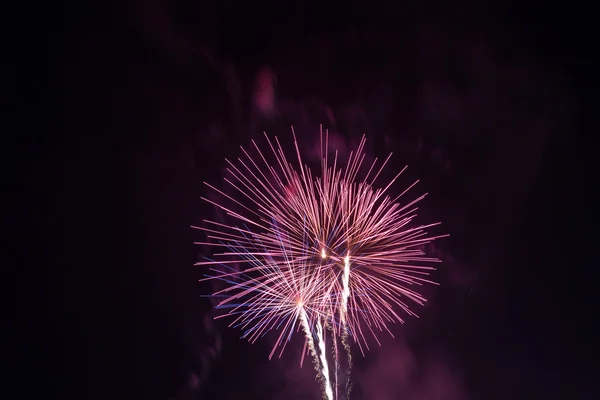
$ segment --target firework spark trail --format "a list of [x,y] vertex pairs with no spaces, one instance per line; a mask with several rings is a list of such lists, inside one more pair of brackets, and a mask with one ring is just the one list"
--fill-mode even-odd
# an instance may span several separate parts
[[[304,310],[300,309],[300,318],[302,329],[305,335],[306,341],[310,353],[313,357],[313,363],[318,376],[323,386],[323,396],[328,400],[332,400],[334,399],[330,381],[329,380],[329,374],[327,360],[325,354],[325,346],[322,328],[321,326],[320,319],[317,323],[315,335],[317,338],[319,345],[319,351],[316,350],[313,337],[308,319]],[[337,400],[337,395],[335,397]]]
[[350,255],[349,252],[344,259],[344,269],[342,277],[342,304],[340,310],[341,330],[342,328],[341,338],[342,344],[347,354],[347,361],[348,363],[346,371],[346,387],[345,385],[346,400],[348,400],[350,396],[351,386],[351,381],[350,379],[351,375],[352,361],[350,348],[347,339],[347,324],[346,320],[348,299],[350,296],[349,282],[350,272]]
[[[301,304],[299,306],[299,318],[301,322],[302,329],[305,335],[306,341],[308,345],[308,349],[313,358],[315,369],[323,384],[323,394],[327,400],[333,400],[333,394],[330,381],[327,361],[325,353],[325,346],[323,332],[320,320],[319,318],[316,327],[316,334],[319,345],[319,352],[317,353],[314,343],[313,335],[311,334],[311,330],[306,313]],[[337,399],[337,394],[335,398]]]
[[324,339],[324,334],[321,319],[319,318],[316,325],[316,333],[318,341],[319,353],[320,358],[321,374],[323,378],[324,390],[327,400],[333,400],[333,393],[330,380],[328,364],[326,354],[326,349]]
[[339,387],[338,381],[339,361],[338,340],[337,342],[336,330],[330,324],[329,326],[332,337],[332,349],[334,365],[334,380],[335,398],[338,399],[339,397],[338,391]]
[[351,351],[350,346],[347,339],[347,333],[344,333],[341,337],[342,346],[343,346],[346,352],[347,356],[346,379],[345,391],[346,395],[346,400],[349,400],[352,387],[351,377],[352,361]]
[[300,306],[299,318],[301,322],[301,326],[306,338],[306,342],[308,345],[308,349],[313,358],[314,365],[317,372],[319,375],[321,372],[319,358],[316,351],[313,337],[306,313],[304,309]]

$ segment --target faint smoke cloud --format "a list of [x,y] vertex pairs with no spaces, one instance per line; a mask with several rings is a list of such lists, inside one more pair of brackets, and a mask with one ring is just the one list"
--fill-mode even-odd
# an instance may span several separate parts
[[431,354],[424,357],[417,357],[403,338],[384,338],[381,348],[374,349],[373,353],[366,356],[373,363],[362,372],[356,370],[354,378],[355,384],[361,388],[354,399],[401,400],[468,400],[467,394],[458,372],[453,370],[445,359],[440,355]]

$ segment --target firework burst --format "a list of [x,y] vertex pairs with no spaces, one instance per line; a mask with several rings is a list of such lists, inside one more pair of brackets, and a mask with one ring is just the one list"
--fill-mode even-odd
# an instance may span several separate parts
[[[265,153],[252,141],[258,157],[253,157],[242,147],[243,158],[238,158],[237,164],[227,160],[230,177],[224,179],[234,189],[235,195],[229,195],[211,185],[205,184],[223,197],[223,202],[205,200],[227,213],[237,224],[229,225],[206,219],[199,228],[207,234],[208,241],[203,243],[223,250],[198,265],[210,266],[212,273],[207,279],[218,279],[228,283],[228,287],[214,294],[222,298],[218,307],[230,309],[223,315],[235,318],[231,325],[244,329],[244,336],[253,342],[271,330],[281,330],[270,357],[280,348],[280,356],[294,331],[302,330],[306,338],[305,350],[312,355],[323,382],[324,396],[330,399],[334,396],[325,353],[325,327],[329,327],[334,340],[335,392],[337,398],[338,376],[338,337],[348,355],[346,397],[350,391],[349,372],[351,362],[348,334],[352,337],[363,353],[368,347],[368,336],[373,337],[378,344],[377,332],[390,331],[388,324],[404,321],[398,310],[413,316],[408,301],[421,305],[426,301],[415,289],[424,283],[435,283],[426,278],[437,259],[425,256],[422,250],[424,245],[442,236],[429,236],[425,230],[438,224],[414,226],[413,222],[417,209],[416,205],[425,195],[406,202],[401,202],[417,182],[393,198],[387,193],[404,169],[382,188],[374,188],[390,157],[378,165],[377,159],[365,166],[364,135],[355,153],[350,153],[346,166],[339,168],[337,151],[330,160],[328,134],[321,131],[321,175],[314,177],[309,166],[304,165],[294,133],[297,167],[288,161],[278,139],[272,140],[265,134],[270,152]],[[234,263],[243,265],[239,271],[233,268]],[[268,155],[273,157],[274,162],[268,162]]]

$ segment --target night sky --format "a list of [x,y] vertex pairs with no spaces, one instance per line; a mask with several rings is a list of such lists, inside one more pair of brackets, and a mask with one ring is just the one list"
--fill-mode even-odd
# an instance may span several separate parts
[[568,4],[490,5],[475,1],[413,2],[400,6],[377,0],[324,6],[301,1],[273,2],[130,0],[117,5],[67,7],[44,41],[51,64],[40,81],[47,105],[40,114],[52,127],[36,130],[21,141],[30,156],[22,169],[26,223],[18,215],[16,235],[29,243],[15,252],[25,273],[17,286],[18,303],[28,309],[21,325],[35,364],[21,354],[14,365],[33,371],[17,382],[24,398],[91,399],[319,399],[311,365],[298,368],[299,341],[281,360],[267,361],[272,337],[250,345],[223,321],[213,322],[210,301],[202,296],[213,289],[196,281],[203,275],[194,264],[206,250],[192,244],[203,237],[189,227],[216,212],[199,198],[208,195],[202,181],[223,185],[224,157],[234,157],[265,129],[288,145],[293,124],[308,155],[314,146],[322,122],[345,147],[363,132],[367,134],[369,157],[394,155],[391,170],[409,164],[409,178],[421,178],[420,189],[430,193],[421,211],[425,219],[442,220],[449,237],[432,248],[444,262],[433,276],[442,285],[426,290],[430,301],[387,339],[363,358],[355,348],[353,399],[393,400],[526,399],[592,399],[598,367],[578,351],[586,346],[574,326],[584,319],[594,319],[594,303],[574,300],[591,279],[590,262],[578,263],[576,257],[587,249],[569,250],[575,235],[575,159],[573,152],[576,134],[589,129],[582,118],[587,108],[588,28],[573,29],[582,14]]

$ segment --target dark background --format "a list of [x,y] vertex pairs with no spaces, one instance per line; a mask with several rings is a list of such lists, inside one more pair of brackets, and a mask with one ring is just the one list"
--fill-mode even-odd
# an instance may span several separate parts
[[[591,262],[577,260],[585,245],[574,246],[576,216],[575,170],[581,159],[574,156],[577,133],[592,132],[595,125],[585,118],[592,102],[590,40],[593,27],[573,4],[452,2],[408,2],[400,5],[377,1],[322,5],[299,2],[207,2],[149,0],[92,6],[70,5],[50,21],[38,15],[48,28],[35,37],[50,65],[41,75],[29,64],[15,98],[19,104],[36,103],[20,122],[29,129],[17,138],[19,165],[15,186],[25,195],[18,200],[13,236],[28,243],[11,248],[17,262],[17,330],[25,351],[8,349],[20,378],[13,381],[24,398],[154,399],[181,398],[232,399],[308,398],[295,392],[315,384],[310,377],[294,387],[288,376],[299,367],[293,360],[267,362],[268,341],[251,345],[237,339],[239,332],[211,322],[208,301],[199,297],[211,288],[198,286],[196,235],[189,227],[212,210],[200,202],[203,180],[221,183],[222,161],[264,126],[278,127],[277,135],[283,137],[290,122],[297,124],[295,112],[273,123],[253,107],[254,79],[260,68],[270,66],[277,78],[278,103],[296,111],[312,98],[335,109],[337,132],[365,130],[380,157],[394,150],[402,163],[412,164],[430,194],[426,216],[443,220],[451,238],[436,249],[447,262],[437,277],[442,284],[418,320],[401,327],[398,341],[407,347],[387,362],[377,350],[355,365],[355,398],[383,399],[593,398],[596,370],[577,325],[594,317],[593,303],[577,299],[592,279]],[[394,362],[403,357],[414,359],[411,375],[383,395],[373,389],[372,371],[401,371]],[[364,110],[365,118],[344,117],[352,107]],[[302,122],[318,129],[319,115]],[[430,369],[445,379],[426,378]]]

